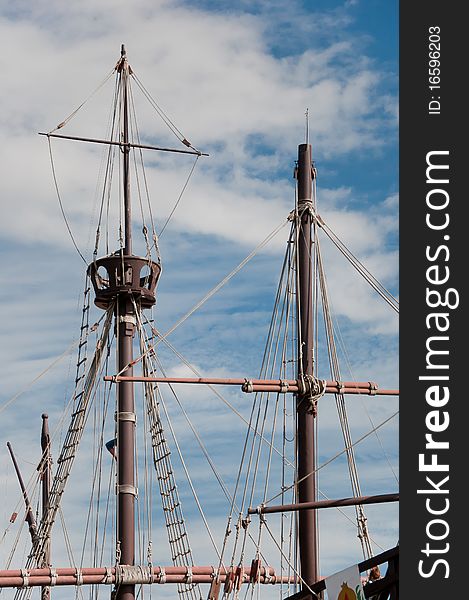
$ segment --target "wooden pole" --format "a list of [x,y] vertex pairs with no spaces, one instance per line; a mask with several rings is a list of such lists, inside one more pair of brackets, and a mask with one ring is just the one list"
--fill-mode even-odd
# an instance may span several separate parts
[[[298,236],[297,249],[298,287],[297,291],[298,311],[298,380],[305,378],[313,379],[313,317],[312,298],[313,276],[312,250],[313,246],[312,231],[312,160],[310,144],[301,144],[298,149],[298,166],[297,170],[298,188]],[[306,476],[316,471],[315,441],[315,408],[311,403],[311,393],[299,393],[297,395],[297,421],[298,503],[316,502],[316,476]],[[304,582],[303,591],[312,586],[318,579],[317,532],[317,519],[316,510],[300,511],[298,518],[298,528],[301,572],[301,576]]]
[[[117,557],[120,564],[133,566],[135,559],[135,499],[136,495],[135,480],[135,422],[134,385],[132,381],[122,381],[117,384],[117,471],[118,475],[117,488],[117,504],[118,508],[117,525]],[[119,373],[133,361],[133,339],[135,328],[135,313],[130,293],[123,291],[117,295],[116,316],[117,346],[117,368]],[[124,232],[125,243],[121,277],[126,280],[125,257],[132,255],[132,236],[129,157],[130,147],[124,145],[123,156]],[[122,131],[124,144],[128,144],[128,83],[129,67],[124,46],[122,45],[119,69],[120,74],[121,98],[123,105],[123,120]],[[116,589],[116,600],[135,600],[135,584],[123,584]],[[131,377],[133,372],[131,367],[124,372]]]

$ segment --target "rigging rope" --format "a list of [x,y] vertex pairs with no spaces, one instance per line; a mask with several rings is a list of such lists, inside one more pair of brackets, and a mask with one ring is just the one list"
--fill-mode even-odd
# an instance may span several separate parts
[[391,307],[395,312],[399,313],[399,302],[370,272],[353,254],[324,221],[319,215],[315,215],[315,220],[317,223],[324,231],[327,236],[357,271],[369,284]]
[[[300,479],[295,481],[292,485],[288,486],[285,491],[292,488],[297,485],[302,481],[313,475],[328,465],[341,456],[350,448],[346,447],[331,457],[320,465],[313,471],[310,472]],[[390,421],[399,414],[399,410],[396,411],[380,423],[374,427],[355,441],[351,446],[352,447],[356,446],[378,430]],[[280,496],[281,496],[282,491],[266,501],[266,504],[271,503],[272,501]]]
[[[200,374],[194,368],[167,340],[163,340],[166,345],[200,378]],[[249,426],[249,422],[235,409],[228,401],[224,399],[214,387],[209,385],[208,387],[219,397]],[[242,512],[236,502],[236,490],[230,497],[231,506],[230,515],[235,508],[239,513],[238,523],[240,523],[242,519]],[[219,564],[218,571],[223,568],[225,569],[222,558],[223,558],[226,546],[227,539],[230,533],[229,525],[228,525],[222,547]],[[249,428],[255,435],[260,436],[259,432],[257,432],[252,424],[251,424]],[[154,354],[154,349],[152,349],[151,353],[158,362],[157,358]],[[265,438],[261,438],[266,443],[270,443]],[[275,447],[273,451],[279,452]],[[238,481],[240,476],[240,471],[238,474]],[[249,537],[254,541],[250,533]],[[237,483],[235,487],[237,488]],[[261,555],[263,557],[262,552]]]
[[139,80],[134,71],[132,71],[131,76],[134,80],[144,96],[155,110],[160,117],[176,138],[180,141],[186,146],[192,148],[194,151],[199,152],[186,138],[184,135],[164,112],[160,106],[159,106],[140,80]]
[[189,472],[178,443],[167,408],[161,396],[160,395],[161,403],[170,431],[178,453],[178,455],[182,465],[193,496],[198,509],[210,538],[211,543],[218,557],[221,558],[221,556],[209,526],[196,491],[191,478]]
[[[222,402],[252,430],[254,434],[260,437],[264,443],[270,446],[270,442],[266,438],[261,436],[255,429],[249,421],[245,419],[237,409],[218,391],[216,387],[210,384],[206,384],[206,387],[210,389]],[[197,377],[201,378],[202,374],[188,361],[184,357],[168,340],[164,338],[155,330],[156,334],[163,343],[192,371]],[[275,447],[273,449],[280,457],[283,454]],[[288,459],[286,462],[289,466],[294,467],[294,466]],[[154,353],[154,347],[150,347],[149,351]]]
[[96,93],[103,87],[114,73],[115,69],[114,67],[110,72],[105,78],[91,93],[74,111],[53,129],[48,133],[50,134],[65,126],[77,113]]
[[[352,368],[347,351],[346,350],[340,326],[335,318],[334,330],[338,332],[338,340],[341,346],[347,366],[347,369],[350,376],[350,380],[352,381],[356,380]],[[376,437],[388,465],[398,486],[399,486],[399,479],[384,447],[378,432],[376,432]],[[360,402],[372,427],[374,427],[374,422],[362,397],[359,395]],[[373,540],[376,546],[378,544]]]
[[[330,367],[331,377],[338,382],[342,380],[336,348],[328,294],[327,285],[319,240],[316,237],[316,256],[324,319],[326,331],[326,337]],[[358,472],[356,465],[355,457],[352,445],[352,440],[346,408],[344,394],[335,394],[336,405],[344,440],[345,447],[350,449],[346,452],[353,496],[358,497],[362,496]],[[365,512],[362,505],[356,505],[355,510],[357,519],[358,531],[358,536],[362,545],[364,559],[370,558],[373,554],[367,528]]]
[[[233,543],[230,568],[234,568],[235,562],[238,566],[243,565],[248,537],[254,542],[255,554],[255,561],[259,561],[262,553],[260,549],[263,527],[263,519],[259,520],[259,529],[256,541],[249,531],[250,518],[243,518],[246,504],[252,506],[261,465],[265,465],[264,500],[266,496],[274,451],[282,456],[282,466],[284,470],[287,461],[285,455],[276,450],[274,445],[276,422],[278,412],[280,395],[275,395],[273,423],[269,441],[265,436],[267,416],[270,411],[270,393],[260,393],[255,396],[249,421],[233,497],[236,498],[239,489],[240,498],[238,518],[235,525],[236,533]],[[290,306],[292,299],[291,279],[294,275],[290,262],[292,246],[293,225],[292,225],[275,298],[273,312],[264,351],[259,377],[264,378],[273,377],[279,362],[279,378],[285,377],[287,364],[285,354],[286,343],[285,332],[290,316]],[[229,514],[223,549],[224,552],[233,516],[233,501],[231,510]],[[263,440],[268,444],[267,457],[263,457]],[[231,591],[236,599],[238,593],[235,585]],[[240,486],[240,478],[244,471],[244,484]],[[251,597],[254,592],[254,586],[251,587]],[[236,556],[239,546],[239,557]]]
[[[75,439],[79,441],[85,421],[85,417],[79,406],[72,415],[72,420],[59,457],[57,471],[53,479],[49,497],[49,506],[45,517],[40,521],[36,537],[26,563],[26,568],[41,564],[44,560],[44,550],[50,537],[50,532],[60,506],[59,502],[63,493],[73,461],[75,455],[73,449]],[[98,343],[93,362],[88,372],[88,378],[81,384],[86,393],[82,395],[77,394],[77,386],[68,406],[75,404],[75,397],[83,397],[85,405],[93,389],[93,381],[97,374],[93,375],[95,363],[102,353],[104,344]],[[19,588],[15,594],[15,600],[30,598],[33,588]],[[100,341],[107,337],[112,317],[112,308],[110,314],[106,313],[102,316],[107,316]],[[62,421],[65,416],[65,410],[51,437],[51,441],[60,429]],[[83,380],[77,375],[77,383]],[[77,364],[77,373],[81,365]]]
[[159,236],[160,240],[162,235],[178,206],[183,195],[200,157],[201,156],[197,155],[188,176],[186,180],[178,197],[174,206],[166,220],[160,231]]
[[[94,260],[96,260],[98,252],[98,248],[100,239],[100,232],[104,208],[106,201],[106,222],[105,226],[106,242],[106,254],[109,254],[109,216],[111,193],[111,185],[114,169],[115,157],[117,153],[117,146],[110,144],[104,154],[107,154],[102,186],[101,199],[97,226],[96,230],[95,245],[93,253]],[[114,141],[118,139],[117,120],[117,111],[119,92],[119,80],[116,78],[114,90],[114,94],[108,126],[108,136],[110,140]]]
[[[150,199],[148,184],[144,162],[142,148],[137,149],[133,148],[133,152],[135,168],[135,173],[138,190],[140,206],[141,209],[143,233],[145,238],[147,254],[148,259],[150,259],[151,249],[148,238],[148,231],[145,224],[143,206],[141,200],[140,182],[137,169],[136,154],[138,152],[139,158],[139,162],[142,173],[148,211],[152,231],[153,245],[156,249],[158,262],[160,263],[160,255],[158,241],[158,237],[155,228]],[[140,145],[141,143],[134,101],[132,86],[129,85],[129,93],[131,102],[133,122],[131,120],[131,125],[133,125],[133,130],[132,132],[135,137],[138,144]]]
[[[72,352],[80,343],[80,339],[74,341],[64,352],[55,359],[42,371],[2,405],[0,407],[0,414],[11,404],[15,401],[24,393],[50,370],[64,358]],[[96,326],[101,322],[102,318],[95,324]]]
[[[64,419],[69,409],[74,406],[75,400],[75,393],[64,408],[58,422],[50,436],[50,443],[48,444],[48,448],[52,446],[52,441],[56,439],[60,430],[61,433]],[[35,496],[38,490],[40,478],[36,476],[36,469],[31,476],[25,487],[28,494],[32,499]],[[16,505],[13,512],[18,512],[20,505],[24,503],[24,498],[22,494]],[[84,327],[81,328],[82,334],[79,341],[86,343],[84,341],[89,334],[88,330],[83,334]],[[13,524],[11,522],[3,534],[2,541]],[[45,453],[41,458],[41,465],[44,461]],[[78,360],[78,365],[83,364],[83,361]],[[85,289],[85,291],[85,305],[87,294]],[[92,329],[93,332],[97,323]],[[78,376],[75,381],[79,381]],[[39,521],[39,516],[36,520]]]
[[[146,414],[148,419],[151,438],[154,465],[157,476],[165,519],[168,538],[172,556],[173,564],[177,566],[193,566],[193,560],[181,504],[171,461],[171,452],[164,433],[157,396],[161,397],[159,391],[158,386],[147,381],[144,385],[146,404]],[[183,597],[197,598],[200,594],[198,584],[178,584],[178,592]],[[137,324],[142,350],[148,343],[140,312],[135,306],[137,317]],[[146,357],[143,362],[143,372],[145,376],[151,376],[155,374],[155,369],[151,361],[151,357]]]
[[[234,506],[239,513],[240,511],[239,506],[234,502],[233,497],[230,493],[221,475],[218,471],[208,451],[201,438],[177,394],[173,385],[168,384],[172,394],[196,439],[199,446],[222,490],[229,503],[234,503]],[[161,363],[160,359],[152,352],[152,356],[156,362],[161,373],[166,378],[166,372]],[[249,535],[253,541],[254,541],[250,533]],[[149,324],[148,319],[145,324]]]
[[72,242],[77,252],[85,264],[87,264],[87,262],[79,248],[76,242],[67,219],[63,205],[58,185],[54,163],[51,142],[49,134],[47,137],[48,143],[51,166],[54,183],[55,188],[57,197],[63,218],[68,232]]
[[60,455],[57,461],[57,469],[52,482],[49,498],[49,504],[45,518],[41,519],[38,529],[37,540],[34,544],[26,565],[28,569],[42,560],[45,544],[50,534],[60,503],[76,454],[77,449],[83,432],[87,412],[88,404],[92,394],[103,354],[105,350],[113,314],[113,305],[107,311],[102,334],[99,341],[92,361],[80,392],[74,394],[78,399],[76,408],[72,416],[68,431],[66,435]]
[[284,555],[283,551],[271,531],[266,522],[264,520],[264,525],[267,531],[280,552],[282,556],[287,562],[290,568],[291,568],[298,579],[310,592],[312,595],[313,599],[318,599],[318,596],[316,594],[302,578],[298,571],[295,568],[293,564],[291,564],[287,557]]
[[[158,339],[153,346],[149,346],[145,352],[133,360],[132,365],[135,365],[142,360],[145,355],[152,351],[156,345],[163,341],[172,333],[218,291],[234,276],[268,243],[285,227],[288,221],[283,222],[277,227],[244,259],[224,278],[214,287],[198,302],[186,313],[168,330],[163,334],[158,334]],[[117,375],[118,376],[123,374],[130,365],[126,365]]]

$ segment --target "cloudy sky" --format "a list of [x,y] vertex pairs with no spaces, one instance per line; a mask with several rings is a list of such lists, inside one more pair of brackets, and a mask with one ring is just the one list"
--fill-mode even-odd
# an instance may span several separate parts
[[[309,133],[318,174],[318,210],[327,223],[377,278],[397,296],[398,203],[397,144],[397,2],[362,0],[302,2],[270,1],[93,1],[71,2],[19,0],[2,7],[0,15],[2,90],[0,102],[2,209],[0,228],[3,325],[1,351],[3,374],[1,408],[78,339],[85,268],[68,235],[55,192],[46,140],[36,132],[52,130],[100,85],[113,68],[125,42],[130,64],[141,82],[194,146],[211,155],[200,159],[183,196],[160,241],[163,268],[155,317],[158,330],[166,331],[288,216],[294,201],[293,169],[298,144],[305,140],[305,110],[309,110]],[[257,376],[287,235],[285,227],[261,253],[171,336],[170,341],[202,374]],[[383,387],[397,387],[397,317],[368,287],[325,239],[324,249],[334,315],[345,345],[343,371],[347,378],[376,381]],[[40,414],[47,411],[55,428],[72,386],[75,357],[72,352],[8,406],[0,409],[0,442],[12,441],[26,480],[33,475],[38,454]],[[56,140],[52,145],[61,198],[76,242],[87,261],[91,259],[95,237],[101,147]],[[207,391],[183,390],[181,395],[225,479],[233,483],[232,451],[226,447],[226,435],[236,429],[235,440],[241,441],[245,424]],[[356,449],[364,494],[393,492],[398,485],[388,462],[397,470],[397,425],[396,418]],[[193,158],[150,154],[147,173],[157,230],[163,226],[193,165]],[[321,518],[323,549],[321,572],[328,574],[361,559],[354,528],[343,516],[327,510]],[[227,503],[208,480],[207,468],[175,406],[174,422],[196,482],[207,505],[220,544],[226,521]],[[112,77],[62,130],[64,134],[105,138],[113,89]],[[20,496],[5,449],[0,452],[1,483],[0,556],[4,565],[20,524],[7,524]],[[397,400],[351,399],[353,436],[355,440],[397,410]],[[134,94],[143,143],[165,146],[178,143],[136,88]],[[325,399],[320,411],[320,464],[340,450],[341,440],[332,401]],[[393,504],[380,513],[375,507],[368,510],[371,535],[384,549],[397,542],[397,509]],[[320,488],[330,497],[350,496],[342,460],[321,471]],[[194,519],[191,531],[197,563],[214,563],[183,479],[180,492],[187,498],[186,514]],[[82,500],[79,494],[65,514],[74,541],[81,526],[75,509]],[[227,391],[230,401],[247,418],[250,399]],[[176,375],[188,371],[167,355],[167,369]],[[81,478],[86,471],[86,457],[74,467]]]

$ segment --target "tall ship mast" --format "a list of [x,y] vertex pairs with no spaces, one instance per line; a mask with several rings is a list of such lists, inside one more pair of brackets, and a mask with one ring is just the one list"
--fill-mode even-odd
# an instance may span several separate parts
[[[48,416],[44,412],[38,478],[24,482],[11,443],[8,447],[17,478],[31,546],[23,562],[14,547],[7,564],[0,572],[0,590],[20,600],[40,593],[43,600],[59,597],[72,585],[75,595],[130,600],[160,592],[183,598],[217,600],[275,593],[292,600],[334,597],[328,574],[321,573],[320,558],[321,535],[317,516],[322,509],[352,507],[363,560],[351,567],[355,580],[342,581],[339,600],[398,598],[398,546],[375,553],[364,506],[398,501],[397,489],[366,495],[362,491],[355,458],[355,446],[382,426],[376,423],[360,440],[352,437],[345,398],[398,396],[398,389],[383,389],[373,381],[342,380],[319,233],[324,233],[393,310],[398,311],[397,301],[342,243],[319,214],[316,195],[317,172],[309,139],[299,145],[294,172],[296,187],[292,207],[281,226],[258,245],[257,252],[286,226],[289,233],[258,378],[236,376],[236,369],[225,377],[211,377],[199,372],[167,337],[232,277],[256,252],[252,253],[169,330],[161,333],[153,314],[162,267],[159,251],[159,235],[155,229],[143,158],[144,153],[191,155],[197,161],[208,156],[192,145],[154,101],[129,64],[124,45],[114,70],[115,87],[108,139],[63,134],[62,130],[75,113],[46,135],[52,156],[51,144],[84,143],[105,147],[104,178],[92,260],[88,261],[73,394],[61,418],[69,422],[55,458]],[[180,386],[196,393],[202,388],[224,403],[243,420],[244,435],[236,436],[240,459],[234,457],[229,472],[219,469],[178,395]],[[83,509],[81,530],[86,534],[80,558],[65,534],[69,563],[54,548],[59,521],[66,532],[62,507],[87,430],[94,434],[93,456],[87,468],[93,481],[88,512]],[[346,497],[319,499],[318,474],[325,464],[317,451],[321,404],[335,399],[344,444],[338,456],[347,461],[352,495]],[[227,500],[226,524],[216,533],[209,527],[210,515],[200,504],[195,474],[183,457],[178,439],[181,427],[170,413],[177,406]],[[141,142],[134,110],[133,85],[137,85],[182,144],[176,149]],[[176,475],[176,462],[182,469],[207,533],[213,558],[206,564],[199,563],[194,548],[201,545],[182,509],[185,497]],[[191,376],[175,376],[163,365],[162,348],[176,355]],[[134,255],[135,212],[140,212],[144,256]],[[233,405],[233,388],[249,399],[242,414]],[[34,513],[31,499],[41,487],[40,509]],[[172,564],[160,564],[164,545],[169,551]],[[158,508],[163,512],[162,527],[156,532]],[[100,314],[91,319],[92,301]],[[114,172],[118,173],[116,188],[112,183]]]

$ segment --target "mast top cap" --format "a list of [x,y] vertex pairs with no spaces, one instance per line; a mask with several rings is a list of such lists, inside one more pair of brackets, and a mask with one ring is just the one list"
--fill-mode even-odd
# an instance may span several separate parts
[[126,55],[126,51],[125,46],[123,43],[121,46],[121,57],[125,57]]

